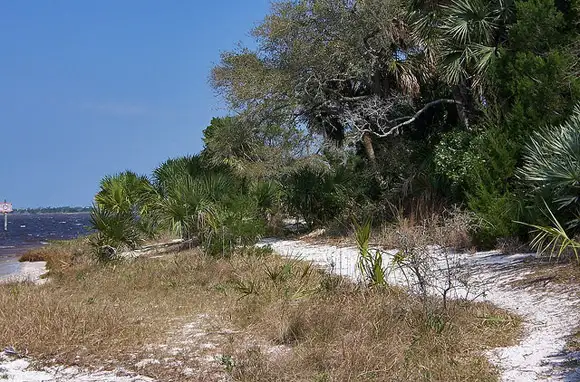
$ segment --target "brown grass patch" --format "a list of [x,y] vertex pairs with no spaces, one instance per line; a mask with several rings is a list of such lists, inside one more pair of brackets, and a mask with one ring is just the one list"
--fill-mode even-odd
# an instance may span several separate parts
[[[518,320],[486,304],[473,304],[455,303],[444,314],[427,317],[419,301],[398,290],[390,289],[365,290],[350,284],[340,283],[336,288],[306,300],[265,305],[257,303],[250,304],[252,311],[235,315],[242,320],[241,325],[249,325],[275,343],[293,347],[293,352],[286,358],[273,358],[257,349],[241,349],[233,355],[238,366],[233,373],[237,380],[246,381],[294,380],[319,381],[490,381],[497,380],[496,372],[481,354],[484,349],[512,343],[519,326]],[[243,321],[243,317],[254,317],[251,323]]]
[[92,259],[90,255],[91,249],[88,237],[71,240],[56,241],[48,245],[42,247],[34,248],[24,253],[19,259],[20,262],[27,262],[46,261],[48,268],[52,275],[59,274],[67,271],[76,266],[85,266],[91,263]]
[[[541,259],[533,259],[521,265],[523,271],[529,271],[524,278],[513,283],[515,286],[532,287],[539,287],[543,288],[552,284],[562,286],[566,285],[571,286],[580,286],[580,266],[574,260],[566,261],[553,261],[543,258]],[[572,289],[568,288],[568,292],[575,290],[580,292],[578,288]]]
[[163,380],[216,380],[225,372],[240,381],[329,381],[333,380],[382,381],[497,381],[497,373],[482,355],[484,349],[512,344],[519,332],[519,321],[508,314],[487,304],[454,302],[446,312],[427,314],[419,300],[395,288],[367,289],[322,272],[305,263],[281,258],[261,250],[247,250],[228,259],[212,259],[193,251],[156,259],[140,259],[133,262],[102,265],[80,260],[86,255],[68,256],[64,267],[56,268],[53,281],[43,286],[24,284],[0,285],[0,346],[13,346],[18,350],[27,351],[35,358],[69,365],[120,366]]
[[474,214],[456,208],[439,213],[430,215],[426,217],[422,216],[420,220],[411,216],[412,217],[399,216],[394,223],[382,227],[372,239],[374,244],[389,249],[397,248],[400,243],[400,237],[412,238],[414,242],[423,245],[439,245],[446,248],[462,250],[475,248],[472,235],[478,224]]
[[578,328],[570,337],[567,344],[566,350],[569,352],[580,352],[580,328]]

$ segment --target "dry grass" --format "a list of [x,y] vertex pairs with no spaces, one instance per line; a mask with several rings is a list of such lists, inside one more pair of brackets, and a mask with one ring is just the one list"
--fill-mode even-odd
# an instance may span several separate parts
[[249,315],[260,319],[253,326],[275,343],[294,347],[289,357],[273,359],[257,349],[241,349],[233,355],[238,364],[234,372],[236,379],[244,381],[298,380],[305,381],[488,381],[497,380],[497,375],[481,354],[482,350],[511,343],[518,328],[518,322],[506,314],[487,305],[479,304],[466,305],[456,304],[443,316],[426,318],[419,302],[396,290],[361,290],[351,285],[339,285],[333,290],[304,301],[298,301],[292,304],[279,303],[268,306],[262,313]]
[[[506,313],[485,304],[454,302],[447,312],[427,317],[419,300],[395,288],[366,289],[317,270],[305,263],[281,258],[263,251],[249,250],[227,259],[210,259],[194,251],[154,259],[142,259],[129,263],[118,263],[102,266],[86,260],[86,255],[58,256],[67,266],[56,267],[59,261],[53,260],[54,280],[43,286],[24,284],[0,285],[0,346],[12,346],[42,360],[67,364],[125,366],[133,370],[165,381],[198,380],[216,380],[226,372],[239,381],[339,381],[422,381],[497,381],[497,374],[482,355],[484,349],[512,344],[519,334],[519,321]],[[158,360],[138,364],[143,359]]]
[[72,240],[62,241],[55,242],[49,245],[32,249],[24,253],[19,260],[21,262],[26,262],[47,261],[47,267],[53,276],[67,271],[76,266],[84,267],[91,263],[89,238],[86,237]]
[[395,222],[381,228],[373,238],[374,243],[379,246],[390,249],[397,248],[400,242],[400,237],[412,238],[412,242],[422,245],[437,245],[452,249],[462,250],[475,248],[472,238],[472,234],[477,225],[477,220],[473,214],[456,208],[439,213],[435,213],[426,217],[422,214],[419,219],[413,215],[407,216],[399,215]]
[[580,328],[579,328],[573,333],[575,334],[571,335],[567,344],[566,350],[569,352],[580,352]]
[[568,288],[567,286],[580,286],[580,267],[575,260],[569,260],[551,261],[545,257],[539,259],[532,259],[521,265],[521,272],[525,277],[512,283],[514,286],[533,287],[545,287],[550,284],[554,284],[567,288],[567,292],[571,292],[579,288]]

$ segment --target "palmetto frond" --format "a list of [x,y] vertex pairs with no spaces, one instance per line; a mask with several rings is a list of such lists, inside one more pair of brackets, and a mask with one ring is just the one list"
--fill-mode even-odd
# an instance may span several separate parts
[[444,79],[448,84],[457,85],[469,80],[478,91],[483,88],[486,70],[497,53],[498,34],[510,19],[513,13],[513,0],[486,1],[482,0],[455,0],[448,4],[429,8],[427,10],[417,9],[411,12],[410,22],[413,27],[415,40],[421,46],[426,46],[435,51],[435,55],[440,63]]
[[95,203],[101,207],[117,213],[134,213],[145,214],[156,196],[155,190],[147,177],[138,175],[130,171],[126,171],[112,176],[105,176],[101,182],[100,190],[95,197]]
[[98,231],[96,238],[93,239],[95,244],[99,247],[106,245],[116,248],[123,247],[127,247],[133,249],[137,247],[142,241],[141,234],[135,221],[131,214],[124,212],[117,212],[106,209],[96,204],[91,208],[90,220],[92,227]]
[[478,0],[455,0],[451,5],[443,7],[445,17],[441,28],[445,36],[455,43],[465,45],[473,43],[486,44],[491,44],[493,41],[494,33],[498,26],[495,14],[495,9],[491,7],[492,3],[490,2]]
[[[549,188],[554,195],[554,199],[560,210],[571,209],[580,212],[580,104],[575,107],[571,117],[560,126],[548,127],[535,133],[526,147],[526,153],[524,157],[524,164],[520,174],[522,178],[535,184],[542,188]],[[577,218],[568,223],[577,226]]]
[[153,173],[154,184],[160,193],[164,193],[168,185],[177,181],[186,175],[194,177],[204,172],[201,159],[199,156],[186,156],[173,159],[169,159],[156,168]]
[[571,252],[574,256],[576,261],[580,263],[580,243],[569,236],[564,228],[549,208],[547,204],[544,201],[547,211],[547,215],[552,225],[548,226],[533,225],[522,223],[521,224],[527,225],[535,229],[536,234],[530,246],[537,251],[540,255],[548,253],[550,257],[554,256],[559,258],[567,252]]
[[158,214],[161,224],[175,233],[186,239],[190,239],[195,236],[202,234],[205,229],[214,225],[217,214],[217,196],[223,190],[227,189],[227,181],[212,175],[207,175],[194,178],[189,175],[183,175],[182,177],[176,178],[170,183],[165,183],[165,197],[159,200],[157,207]]
[[442,35],[442,58],[444,65],[444,75],[447,82],[454,85],[458,84],[468,78],[472,78],[476,85],[482,83],[483,76],[496,51],[494,44],[496,34],[500,26],[500,21],[497,16],[498,12],[495,3],[478,0],[455,0],[451,5],[443,7],[443,22],[440,28]]

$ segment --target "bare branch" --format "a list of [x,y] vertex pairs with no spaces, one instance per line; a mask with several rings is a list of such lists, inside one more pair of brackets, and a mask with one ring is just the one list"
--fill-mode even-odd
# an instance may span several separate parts
[[461,105],[461,102],[451,99],[440,99],[428,103],[413,115],[406,117],[402,117],[391,120],[386,119],[385,121],[390,124],[394,123],[401,120],[406,120],[391,127],[381,127],[380,124],[374,124],[374,128],[378,126],[378,131],[371,128],[373,127],[371,123],[366,123],[362,126],[353,118],[350,119],[352,127],[356,129],[360,134],[369,133],[380,138],[383,138],[392,135],[396,135],[402,127],[412,124],[424,113],[431,107],[441,104],[456,104]]
[[392,134],[397,133],[399,129],[416,121],[418,117],[426,111],[431,107],[442,103],[455,104],[461,104],[460,102],[452,99],[440,99],[428,103],[414,115],[410,119],[395,126],[389,129],[388,131],[381,134],[375,132],[374,134],[379,137],[385,137]]

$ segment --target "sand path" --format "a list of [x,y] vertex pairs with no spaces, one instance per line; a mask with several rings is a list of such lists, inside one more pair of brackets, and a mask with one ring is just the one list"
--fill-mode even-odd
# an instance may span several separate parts
[[[502,256],[497,252],[484,252],[473,254],[457,254],[461,265],[469,273],[473,289],[469,291],[479,299],[488,301],[499,307],[518,314],[524,318],[524,335],[520,343],[515,346],[495,349],[488,354],[490,361],[498,366],[502,372],[502,380],[522,382],[531,381],[580,381],[580,353],[563,353],[567,338],[580,323],[580,295],[579,291],[551,284],[526,288],[513,286],[511,282],[521,279],[529,271],[524,260],[534,255],[526,254]],[[297,257],[311,261],[334,273],[356,279],[360,278],[357,266],[358,253],[355,247],[338,247],[330,245],[311,244],[301,241],[268,239],[263,241],[262,245],[269,245],[282,256]],[[466,291],[458,288],[455,292],[458,298]],[[401,282],[401,278],[395,274],[390,277],[397,282]],[[384,261],[389,262],[388,253]]]

